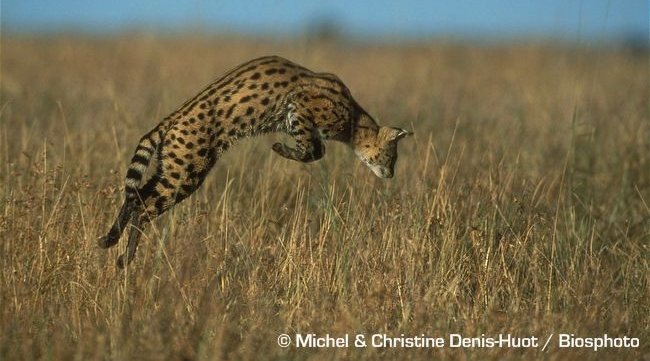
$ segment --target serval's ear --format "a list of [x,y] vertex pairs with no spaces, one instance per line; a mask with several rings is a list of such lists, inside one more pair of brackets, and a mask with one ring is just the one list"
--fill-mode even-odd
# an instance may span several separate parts
[[413,133],[403,129],[399,128],[391,128],[392,131],[390,135],[390,140],[395,142],[407,136],[412,135],[413,135]]

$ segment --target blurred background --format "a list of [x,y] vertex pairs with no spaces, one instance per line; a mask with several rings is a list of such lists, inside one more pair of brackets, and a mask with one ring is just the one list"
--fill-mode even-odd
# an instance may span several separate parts
[[31,0],[3,0],[2,5],[2,32],[26,32],[30,33],[77,32],[96,34],[109,34],[122,32],[173,33],[194,33],[259,35],[279,37],[313,36],[368,40],[392,40],[437,38],[480,41],[501,40],[519,40],[523,38],[548,39],[592,44],[618,42],[647,47],[648,39],[648,2],[644,0],[559,0],[537,1],[492,0],[432,1],[414,0],[392,1],[388,0],[358,1],[341,0],[325,1],[280,1],[137,0],[131,1],[69,0],[53,1]]
[[[308,359],[316,349],[281,349],[276,342],[279,333],[305,329],[318,334],[342,335],[360,330],[397,335],[499,334],[546,335],[568,332],[580,336],[608,334],[648,339],[650,252],[650,95],[647,0],[393,0],[351,1],[1,0],[0,97],[0,255],[0,301],[0,359],[125,360],[132,354],[143,360]],[[400,142],[394,179],[377,179],[344,144],[329,141],[324,159],[306,165],[272,154],[272,144],[289,136],[279,134],[245,140],[223,155],[202,187],[146,230],[132,271],[120,273],[113,264],[125,241],[108,252],[98,249],[95,241],[109,229],[122,202],[123,179],[138,139],[168,114],[235,65],[269,53],[283,56],[312,70],[336,73],[348,86],[357,102],[381,124],[412,130],[415,135]],[[549,350],[547,360],[640,360],[650,354],[647,341],[639,348]],[[432,349],[322,349],[324,359],[432,359]],[[435,349],[439,359],[539,359],[538,349]]]

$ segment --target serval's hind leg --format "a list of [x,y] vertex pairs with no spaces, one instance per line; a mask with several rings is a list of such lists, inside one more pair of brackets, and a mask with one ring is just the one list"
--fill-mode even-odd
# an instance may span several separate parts
[[99,247],[104,248],[109,248],[117,244],[123,231],[126,227],[129,220],[133,217],[134,211],[137,208],[135,204],[127,199],[123,203],[119,213],[114,223],[108,233],[104,237],[99,238],[98,243]]
[[127,249],[122,255],[120,255],[117,261],[117,266],[122,269],[130,263],[133,259],[135,255],[140,238],[142,229],[140,228],[147,223],[148,217],[144,221],[146,214],[141,213],[133,217],[131,221]]
[[97,241],[100,248],[108,248],[117,244],[123,231],[126,227],[129,221],[134,218],[135,214],[141,212],[141,206],[140,195],[138,191],[139,186],[148,169],[152,159],[157,159],[156,153],[160,143],[162,135],[161,127],[163,122],[151,131],[142,137],[131,160],[125,179],[125,200],[121,208],[117,218],[107,235],[102,237]]
[[152,177],[138,192],[142,198],[143,207],[139,207],[131,219],[131,225],[126,252],[120,256],[117,263],[118,267],[123,268],[133,260],[138,246],[143,226],[164,213],[169,209],[189,196],[201,185],[209,171],[216,161],[216,157],[211,154],[206,157],[203,162],[197,162],[189,168],[193,171],[188,171],[185,164],[178,162],[169,162],[166,167],[160,167],[157,174]]

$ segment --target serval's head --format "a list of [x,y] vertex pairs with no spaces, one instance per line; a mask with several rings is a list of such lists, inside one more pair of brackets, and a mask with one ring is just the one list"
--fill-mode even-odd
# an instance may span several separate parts
[[392,178],[394,174],[394,167],[398,156],[397,151],[397,145],[398,141],[411,133],[403,129],[390,127],[379,126],[374,129],[367,129],[367,131],[359,130],[360,135],[356,137],[353,147],[356,154],[379,178]]

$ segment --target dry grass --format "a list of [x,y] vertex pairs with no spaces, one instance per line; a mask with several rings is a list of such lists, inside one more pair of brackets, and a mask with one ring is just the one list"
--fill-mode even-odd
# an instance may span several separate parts
[[[0,278],[0,359],[200,359],[483,359],[637,359],[648,357],[650,328],[650,137],[647,57],[616,50],[595,50],[533,45],[476,48],[447,44],[367,45],[304,41],[281,42],[193,37],[164,39],[139,35],[109,39],[3,37],[0,131],[0,260],[3,268]],[[335,71],[349,86],[360,103],[382,123],[413,129],[416,136],[402,142],[395,179],[377,180],[343,145],[330,144],[325,159],[310,166],[284,160],[270,151],[274,135],[243,142],[218,162],[202,189],[148,229],[132,267],[121,273],[113,263],[126,242],[107,252],[97,249],[95,239],[107,231],[122,199],[122,181],[127,162],[140,136],[211,79],[238,63],[263,54],[280,54],[315,70]],[[626,335],[642,338],[640,349],[560,350],[553,343],[549,351],[508,349],[282,349],[275,343],[279,333],[376,333],[441,336],[456,333],[474,336],[504,333],[541,337],[562,332],[583,336]]]

